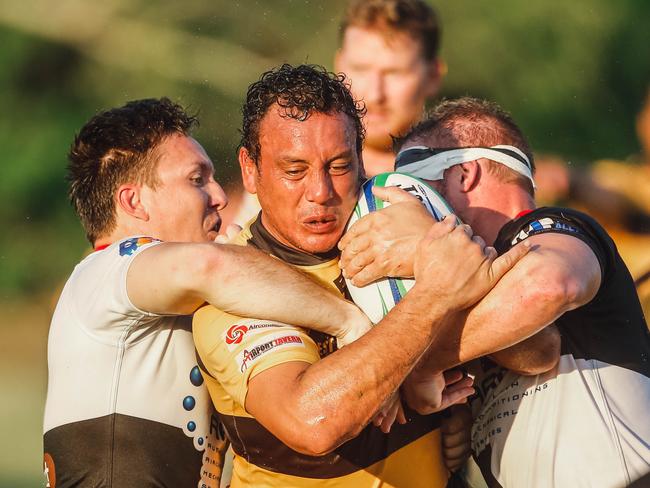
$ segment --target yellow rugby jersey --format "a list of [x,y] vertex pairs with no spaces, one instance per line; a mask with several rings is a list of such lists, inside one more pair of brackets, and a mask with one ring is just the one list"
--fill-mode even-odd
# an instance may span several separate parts
[[[335,337],[290,325],[255,319],[246,319],[225,313],[212,306],[204,306],[194,315],[193,332],[201,369],[212,399],[231,442],[235,454],[231,486],[308,487],[446,487],[449,475],[442,461],[438,414],[421,416],[414,412],[406,412],[411,420],[405,425],[395,424],[387,435],[371,423],[356,437],[325,456],[308,456],[292,450],[254,419],[244,408],[249,380],[257,374],[284,362],[295,361],[315,362],[336,350]],[[235,239],[235,243],[254,246],[304,271],[325,286],[345,294],[345,284],[338,266],[338,254],[336,250],[326,255],[311,255],[288,248],[274,239],[264,228],[258,218]]]

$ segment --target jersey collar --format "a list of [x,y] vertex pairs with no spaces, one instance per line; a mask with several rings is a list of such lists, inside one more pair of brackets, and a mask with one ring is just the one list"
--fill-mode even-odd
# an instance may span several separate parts
[[257,248],[274,256],[287,263],[300,266],[312,266],[320,264],[336,259],[339,255],[339,251],[336,247],[325,253],[319,253],[313,254],[297,250],[286,245],[280,242],[274,237],[270,233],[262,224],[260,214],[250,227],[252,237],[248,242]]

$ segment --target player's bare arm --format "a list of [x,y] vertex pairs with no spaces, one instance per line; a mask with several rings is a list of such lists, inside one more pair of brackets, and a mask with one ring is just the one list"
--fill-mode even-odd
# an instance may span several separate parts
[[[426,238],[417,245],[414,267],[417,283],[409,293],[387,316],[365,335],[350,345],[313,364],[291,362],[273,367],[255,376],[250,382],[245,404],[246,410],[282,441],[294,450],[313,455],[324,454],[357,435],[383,403],[400,385],[424,352],[454,314],[479,300],[524,253],[521,249],[498,258],[472,239],[464,228],[455,224],[455,217],[433,225]],[[466,397],[472,390],[458,390],[457,397],[447,399],[450,403],[439,405],[441,409]],[[432,273],[432,269],[438,269],[444,261],[444,272]]]
[[[486,297],[469,312],[462,326],[452,326],[448,333],[456,332],[451,336],[457,339],[435,345],[437,359],[431,359],[447,366],[448,362],[453,365],[502,350],[531,337],[554,322],[562,314],[588,302],[595,296],[601,281],[600,266],[594,252],[580,239],[564,234],[549,233],[533,236],[526,240],[531,246],[531,251],[508,273],[503,278]],[[559,355],[559,347],[553,359],[553,367]]]
[[140,309],[159,314],[190,314],[206,302],[233,314],[267,319],[287,323],[300,323],[306,327],[336,336],[340,345],[348,344],[369,330],[370,322],[357,307],[324,288],[291,267],[253,248],[240,246],[209,243],[163,243],[144,251],[134,259],[127,276],[127,291],[132,302]]
[[[449,324],[444,334],[445,340],[433,341],[429,350],[403,388],[407,402],[421,406],[428,396],[426,382],[428,377],[455,365],[489,354],[496,360],[505,362],[504,367],[511,366],[517,372],[528,374],[538,374],[552,369],[557,363],[560,353],[560,343],[558,331],[553,327],[548,328],[559,316],[588,302],[594,297],[600,284],[600,267],[596,257],[589,247],[579,239],[564,234],[543,234],[529,238],[532,249],[494,288],[487,296],[456,324]],[[527,339],[533,343],[531,353],[523,342]],[[525,360],[537,361],[535,365],[525,364]]]
[[527,376],[541,374],[546,372],[553,368],[557,363],[561,349],[561,336],[555,324],[550,324],[528,338],[502,350],[491,353],[490,358],[503,367],[522,375]]

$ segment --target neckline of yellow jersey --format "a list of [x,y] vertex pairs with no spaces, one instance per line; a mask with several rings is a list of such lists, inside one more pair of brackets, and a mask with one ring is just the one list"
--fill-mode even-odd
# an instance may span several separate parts
[[336,247],[325,253],[309,253],[292,248],[280,242],[274,237],[270,233],[261,223],[261,213],[250,226],[251,238],[248,242],[255,247],[274,256],[287,263],[300,266],[311,266],[325,263],[339,257],[339,251]]

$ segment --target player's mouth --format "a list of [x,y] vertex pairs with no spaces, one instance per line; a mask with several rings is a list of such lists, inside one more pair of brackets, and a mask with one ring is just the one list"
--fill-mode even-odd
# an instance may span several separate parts
[[215,223],[209,229],[208,228],[207,235],[210,240],[214,240],[217,236],[219,232],[222,223],[221,218],[217,216],[217,219]]
[[312,216],[304,219],[302,223],[310,232],[317,233],[326,233],[331,232],[337,229],[338,224],[338,220],[335,215],[331,214],[326,215]]

